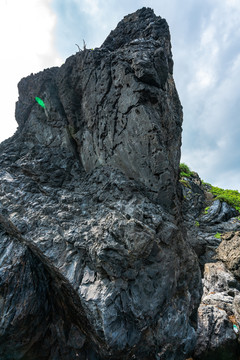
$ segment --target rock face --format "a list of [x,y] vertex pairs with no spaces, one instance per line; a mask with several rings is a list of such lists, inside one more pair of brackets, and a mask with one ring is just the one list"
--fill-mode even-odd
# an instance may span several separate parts
[[227,268],[228,269],[232,272],[237,279],[239,279],[240,277],[240,231],[235,231],[237,232],[229,232],[225,233],[222,237],[222,241],[217,250],[217,253],[216,258],[217,258],[223,262]]
[[[69,58],[62,67],[49,69],[21,80],[19,84],[19,98],[16,108],[16,117],[19,127],[15,135],[0,145],[0,304],[1,311],[0,330],[0,358],[13,360],[122,359],[183,359],[192,352],[196,341],[196,317],[201,295],[200,273],[196,255],[186,242],[179,226],[181,220],[178,196],[178,170],[180,153],[182,110],[172,76],[173,66],[169,30],[165,20],[155,16],[152,10],[144,8],[123,19],[99,49],[85,50]],[[40,107],[35,100],[36,95],[44,101],[45,108]]]
[[[57,142],[56,135],[56,127],[65,127],[69,133],[82,166],[88,173],[99,166],[108,165],[120,170],[127,176],[142,183],[158,202],[168,207],[173,207],[176,194],[176,184],[180,155],[182,111],[172,76],[173,65],[168,25],[165,20],[155,16],[151,9],[144,9],[124,18],[106,40],[101,47],[94,50],[86,50],[70,57],[60,69],[53,69],[22,80],[19,85],[19,99],[16,110],[16,119],[20,126],[32,134],[30,142],[35,145],[36,141],[45,146],[53,141]],[[41,97],[46,104],[45,117],[34,99],[35,95]],[[68,136],[62,132],[57,141],[66,142]]]
[[240,243],[239,239],[240,221],[238,216],[238,212],[226,203],[215,199],[208,191],[208,186],[202,184],[199,177],[196,173],[189,178],[185,178],[182,182],[182,191],[184,195],[182,205],[186,234],[189,244],[194,250],[198,256],[199,262],[202,272],[203,293],[200,305],[198,311],[198,322],[197,341],[194,351],[192,355],[195,360],[234,360],[239,359],[240,353],[240,342],[239,338],[240,328],[240,292],[239,273]]
[[[208,263],[205,265],[204,278],[203,282],[204,288],[201,304],[198,311],[198,334],[197,345],[196,343],[194,358],[199,359],[227,359],[231,360],[238,359],[239,351],[239,347],[237,339],[237,335],[239,331],[239,325],[236,317],[237,313],[235,306],[236,299],[238,299],[240,286],[234,277],[225,267],[220,261],[215,263]],[[236,332],[234,331],[236,326]]]

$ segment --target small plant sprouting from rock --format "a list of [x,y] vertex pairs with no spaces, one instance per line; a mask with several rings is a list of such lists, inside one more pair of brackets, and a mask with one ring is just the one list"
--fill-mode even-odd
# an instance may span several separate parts
[[197,227],[201,226],[200,225],[198,221],[195,221],[195,226]]
[[208,214],[208,213],[210,207],[209,206],[205,208],[204,211],[204,215]]
[[74,44],[78,47],[78,51],[81,52],[82,50],[79,46],[78,44]]
[[84,39],[83,40],[83,50],[80,48],[78,44],[74,44],[78,47],[78,51],[81,52],[87,50],[86,45],[86,43]]
[[221,239],[221,233],[218,232],[213,236],[217,239]]

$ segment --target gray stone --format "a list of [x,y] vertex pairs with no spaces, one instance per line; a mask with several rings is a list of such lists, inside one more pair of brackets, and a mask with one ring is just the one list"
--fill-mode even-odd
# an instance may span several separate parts
[[[198,324],[197,341],[195,346],[195,350],[192,355],[194,359],[209,360],[218,359],[227,360],[234,360],[238,358],[240,353],[239,340],[240,323],[239,308],[239,293],[240,287],[238,279],[239,275],[238,265],[239,259],[238,245],[240,224],[239,218],[237,216],[237,211],[224,202],[217,201],[209,192],[209,186],[202,183],[198,175],[195,173],[181,182],[183,195],[182,201],[182,205],[186,234],[190,247],[191,245],[198,257],[202,272],[203,294],[198,312]],[[205,210],[207,205],[209,208],[205,215]]]
[[[173,79],[171,67],[172,59],[169,30],[165,20],[155,16],[151,9],[142,9],[124,19],[100,48],[93,50],[86,50],[70,57],[60,69],[54,68],[24,79],[19,84],[19,99],[16,109],[16,118],[20,126],[24,131],[25,142],[30,146],[36,142],[44,146],[59,147],[69,153],[69,142],[84,168],[88,173],[98,166],[108,165],[121,170],[127,176],[140,182],[146,187],[153,198],[169,209],[175,207],[177,178],[180,155],[182,115],[182,109]],[[46,105],[45,112],[34,100],[34,93],[42,98]],[[51,169],[52,180],[57,185],[61,185],[54,175],[62,166]],[[126,35],[126,23],[129,28]],[[114,39],[114,47],[111,40]]]
[[238,231],[236,232],[232,232],[224,234],[223,239],[217,250],[217,253],[216,258],[224,262],[224,263],[229,270],[239,279],[240,277],[240,232]]
[[[1,312],[0,335],[0,358],[15,360],[68,360],[73,359],[120,360],[161,358],[184,360],[193,350],[196,340],[196,316],[202,290],[197,257],[184,238],[179,197],[178,173],[181,138],[182,110],[172,75],[173,67],[169,30],[166,21],[154,15],[153,10],[144,8],[123,19],[100,48],[93,50],[86,49],[69,58],[61,68],[49,69],[21,80],[19,84],[19,98],[16,108],[16,117],[19,127],[15,135],[0,145],[0,300]],[[45,110],[34,100],[37,95],[45,102]]]
[[210,223],[214,224],[224,222],[232,218],[233,217],[238,215],[238,211],[233,208],[225,202],[221,202],[220,200],[215,200],[209,208],[209,209],[206,214],[201,217],[200,216],[200,221],[204,223]]
[[238,336],[235,332],[234,325],[239,332],[239,324],[236,319],[238,318],[237,311],[236,311],[239,295],[239,287],[235,287],[237,283],[234,277],[225,267],[220,261],[216,263],[210,263],[205,265],[205,268],[203,284],[204,286],[201,304],[198,310],[198,330],[197,343],[195,349],[194,358],[199,359],[220,359],[231,359],[233,360],[237,358],[239,349],[238,342]]

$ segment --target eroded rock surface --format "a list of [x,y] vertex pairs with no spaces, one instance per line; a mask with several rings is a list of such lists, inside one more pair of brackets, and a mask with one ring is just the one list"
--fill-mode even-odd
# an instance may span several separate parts
[[[165,20],[155,16],[150,9],[144,9],[126,17],[109,36],[100,48],[82,51],[68,59],[60,69],[55,68],[22,80],[19,85],[19,98],[16,111],[16,118],[21,127],[27,128],[34,144],[37,136],[38,143],[46,145],[46,140],[56,142],[56,135],[52,132],[56,126],[66,127],[84,169],[88,172],[99,166],[108,165],[119,169],[127,176],[141,182],[160,203],[172,208],[176,193],[176,184],[180,155],[182,110],[172,76],[172,58],[169,29]],[[34,101],[34,95],[40,96],[46,104],[45,116],[42,115],[42,110]],[[36,131],[36,122],[41,122],[42,131]],[[68,136],[61,131],[62,141]],[[51,127],[51,135],[47,134]]]
[[240,285],[233,276],[220,261],[216,263],[209,263],[205,265],[204,278],[203,282],[204,288],[201,304],[198,311],[198,338],[194,358],[199,359],[230,359],[234,360],[238,358],[239,352],[238,338],[239,326],[237,321],[238,313],[234,305],[235,301],[239,298]]
[[233,360],[238,359],[240,354],[239,335],[240,330],[239,303],[240,296],[239,295],[240,288],[239,277],[239,236],[240,222],[238,212],[226,203],[218,200],[209,192],[208,185],[204,185],[196,173],[189,178],[185,178],[182,182],[183,198],[183,210],[186,235],[188,241],[198,256],[200,266],[202,271],[203,293],[200,305],[198,311],[198,326],[197,341],[193,355],[193,359],[206,360]]
[[[155,359],[182,360],[193,351],[196,342],[197,310],[201,295],[200,275],[197,257],[182,234],[179,202],[178,173],[181,137],[182,110],[172,76],[173,66],[169,30],[165,20],[155,16],[152,10],[144,8],[124,18],[99,49],[85,50],[69,58],[61,68],[49,69],[21,80],[19,84],[19,100],[16,107],[16,118],[20,128],[14,136],[0,145],[0,227],[1,231],[0,258],[0,359],[58,360],[77,359]],[[47,105],[43,109],[35,101],[37,95]]]
[[217,250],[217,253],[216,258],[222,261],[229,270],[239,279],[240,277],[240,231],[235,231],[237,232],[229,232],[225,233],[222,237],[222,241]]

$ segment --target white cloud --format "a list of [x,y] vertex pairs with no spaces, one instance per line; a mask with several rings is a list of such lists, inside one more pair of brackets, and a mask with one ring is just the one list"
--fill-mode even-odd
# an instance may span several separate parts
[[214,71],[210,65],[208,66],[200,66],[198,70],[196,72],[194,81],[189,85],[189,91],[193,91],[197,88],[198,91],[204,90],[214,85],[215,79]]
[[62,62],[54,46],[54,42],[53,33],[56,21],[56,18],[50,7],[51,0],[1,0],[0,7],[0,23],[1,45],[0,75],[1,79],[0,88],[1,104],[0,137],[0,141],[12,135],[15,130],[17,125],[14,119],[15,103],[17,100],[17,84],[21,78],[35,72],[42,70],[47,67],[59,65]]
[[[125,9],[123,3],[116,0],[71,0],[74,5],[78,10],[78,14],[79,18],[85,23],[87,27],[85,36],[84,36],[87,43],[90,47],[99,47],[112,30],[117,26],[117,24],[129,11]],[[130,4],[133,8],[130,12],[137,10],[136,4]]]
[[[89,15],[95,17],[99,16],[100,12],[101,14],[101,9],[99,5],[99,0],[83,0],[81,3],[81,7],[82,11],[86,12]],[[76,4],[78,5],[80,4],[79,1],[75,0]]]
[[[224,187],[232,187],[240,189],[239,180],[240,176],[239,147],[239,139],[240,134],[239,121],[240,88],[239,84],[240,70],[240,52],[239,48],[240,34],[239,24],[240,20],[240,1],[225,0],[221,1],[213,0],[207,12],[202,19],[198,37],[194,38],[196,42],[186,43],[185,54],[189,65],[182,79],[175,73],[178,78],[179,90],[184,110],[182,161],[188,163],[194,170],[198,171],[201,177],[214,184]],[[184,66],[184,56],[180,56],[179,60],[178,69]],[[176,58],[178,55],[178,48],[175,49]],[[226,174],[236,174],[230,178]]]

